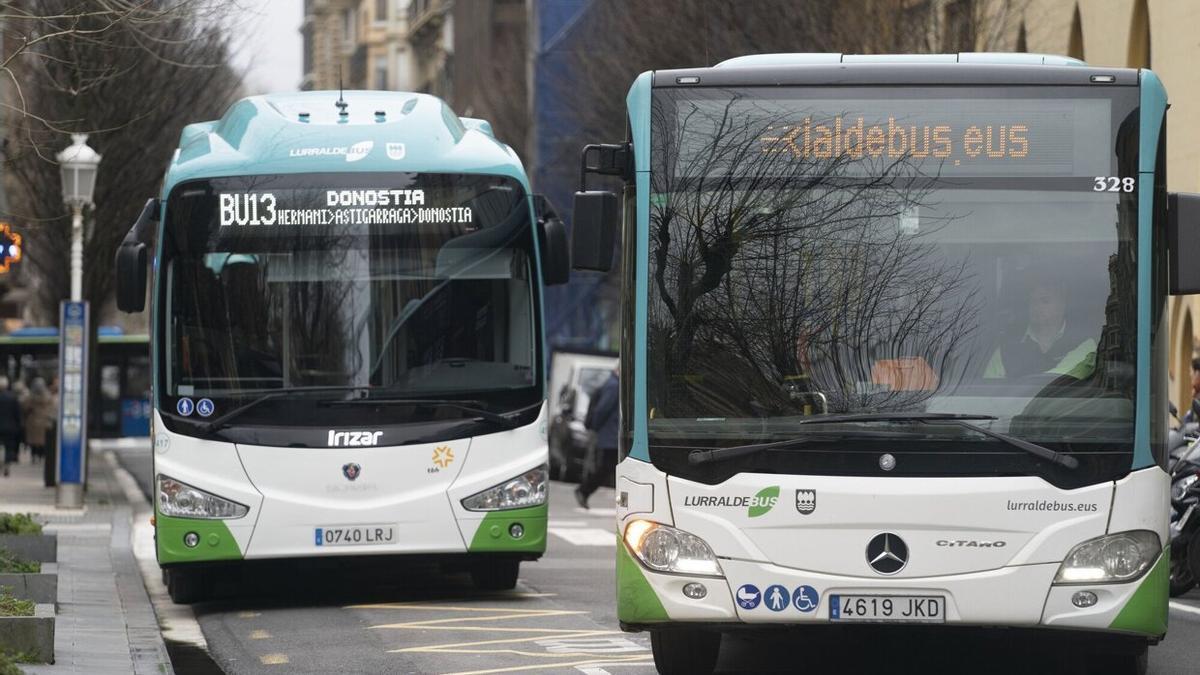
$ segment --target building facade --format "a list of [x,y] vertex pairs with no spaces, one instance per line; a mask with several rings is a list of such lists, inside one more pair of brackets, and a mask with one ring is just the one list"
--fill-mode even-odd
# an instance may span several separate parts
[[[1028,51],[1065,54],[1086,60],[1091,65],[1153,69],[1166,86],[1170,99],[1167,163],[1169,191],[1200,192],[1200,125],[1193,122],[1200,119],[1200,72],[1193,61],[1200,56],[1196,27],[1200,25],[1200,2],[1169,0],[1081,0],[1072,3],[1059,0],[1035,0],[1025,7],[1020,21],[1013,29],[1013,41],[1023,34]],[[1169,307],[1170,345],[1170,391],[1172,401],[1183,410],[1191,400],[1191,362],[1200,346],[1200,296],[1171,297]]]
[[303,40],[303,79],[301,88],[305,90],[357,89],[406,90],[411,88],[413,70],[408,35],[410,0],[305,0],[304,20],[301,29]]

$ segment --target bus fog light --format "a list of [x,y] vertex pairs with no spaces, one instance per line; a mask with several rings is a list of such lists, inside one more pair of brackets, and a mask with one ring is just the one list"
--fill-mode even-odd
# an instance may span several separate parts
[[703,584],[696,582],[691,582],[684,585],[682,589],[683,594],[688,598],[697,600],[702,599],[707,596],[707,589]]
[[164,475],[158,475],[157,482],[158,510],[162,515],[175,517],[205,519],[235,519],[247,515],[248,507],[191,486]]
[[537,506],[546,503],[548,486],[548,464],[537,468],[461,500],[463,507],[472,511],[493,511]]
[[625,543],[642,564],[654,571],[717,577],[723,576],[723,572],[715,556],[707,544],[699,537],[669,526],[645,520],[634,520],[626,527],[624,537]]
[[195,532],[187,532],[184,537],[184,544],[189,548],[193,548],[197,546],[200,540],[199,535]]
[[1079,608],[1086,608],[1094,606],[1098,601],[1098,597],[1094,592],[1088,591],[1079,591],[1074,593],[1071,600],[1073,605]]
[[1149,569],[1161,551],[1161,544],[1156,533],[1144,530],[1137,530],[1102,536],[1083,542],[1072,549],[1061,564],[1055,579],[1056,584],[1122,583],[1136,579]]
[[509,527],[509,532],[510,536],[514,539],[518,539],[522,538],[524,534],[524,530],[523,526],[519,523],[514,523]]

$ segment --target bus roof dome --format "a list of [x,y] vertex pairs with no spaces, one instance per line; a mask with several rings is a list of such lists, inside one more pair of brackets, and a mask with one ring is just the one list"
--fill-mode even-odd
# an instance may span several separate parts
[[336,171],[395,171],[505,173],[526,182],[521,162],[511,148],[494,138],[490,124],[484,120],[458,117],[442,99],[423,93],[355,90],[291,92],[248,97],[235,102],[219,120],[187,125],[183,130],[164,188],[185,180],[221,176]]
[[852,54],[830,53],[783,53],[748,55],[725,60],[719,63],[715,67],[793,66],[802,65],[825,65],[843,63],[864,63],[881,64],[894,63],[917,64],[956,63],[1009,65],[1053,65],[1057,66],[1086,65],[1083,61],[1065,56],[1026,53],[988,52],[965,52],[956,54]]

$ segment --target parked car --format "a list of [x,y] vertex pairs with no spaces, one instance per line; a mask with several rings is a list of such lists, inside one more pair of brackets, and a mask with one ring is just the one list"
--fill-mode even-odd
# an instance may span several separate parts
[[606,380],[618,361],[615,354],[604,352],[577,352],[557,351],[552,355],[550,379],[550,401],[548,439],[552,479],[579,481],[587,450],[593,439],[583,423],[593,391]]

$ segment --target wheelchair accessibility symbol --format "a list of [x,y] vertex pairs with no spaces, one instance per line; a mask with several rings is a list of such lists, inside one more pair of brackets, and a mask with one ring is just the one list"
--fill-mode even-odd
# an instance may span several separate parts
[[813,587],[806,585],[802,585],[795,589],[792,600],[794,607],[801,612],[806,613],[816,610],[819,604],[819,594]]

